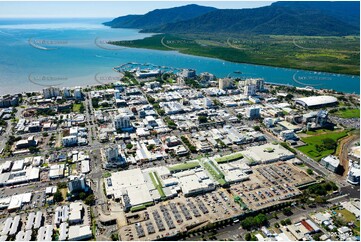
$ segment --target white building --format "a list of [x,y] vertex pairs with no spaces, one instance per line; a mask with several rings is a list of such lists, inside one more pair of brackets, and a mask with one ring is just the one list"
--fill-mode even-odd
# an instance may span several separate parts
[[184,69],[180,72],[179,76],[183,77],[184,78],[192,78],[196,77],[196,71],[193,69]]
[[302,106],[305,108],[317,108],[329,106],[333,106],[337,104],[337,98],[332,96],[327,96],[323,95],[325,96],[312,96],[308,97],[300,98],[295,99],[295,104],[298,105]]
[[285,140],[284,141],[288,140],[292,140],[297,139],[297,137],[293,130],[283,130],[285,131],[281,131],[279,135],[281,139]]
[[146,116],[144,120],[144,122],[147,126],[148,125],[152,127],[154,127],[158,126],[158,124],[153,116]]
[[78,140],[77,136],[71,135],[70,136],[66,136],[62,138],[62,145],[65,147],[77,145]]
[[328,156],[321,159],[320,164],[324,166],[329,170],[333,172],[336,172],[340,164],[340,163],[339,159],[335,156],[331,155]]
[[118,115],[114,118],[114,127],[117,129],[127,129],[132,127],[130,122],[130,118],[128,114],[123,113]]
[[213,106],[213,104],[212,100],[206,97],[205,99],[204,97],[204,106],[207,108],[209,108]]
[[74,203],[70,203],[69,208],[69,218],[68,220],[70,225],[77,224],[79,224],[83,222],[83,218],[84,212],[83,204],[80,202],[72,202]]
[[124,154],[121,152],[120,151],[120,147],[118,146],[111,146],[103,149],[104,159],[105,161],[104,168],[117,168],[117,167],[125,165],[127,161]]
[[360,184],[360,167],[356,166],[351,166],[349,170],[348,175],[347,181],[352,184],[355,185]]
[[90,226],[84,226],[77,225],[73,226],[70,226],[68,232],[68,240],[72,241],[85,240],[90,239],[92,236],[92,232],[90,228]]
[[54,216],[54,224],[58,225],[62,223],[67,221],[69,217],[69,207],[67,206],[59,206],[55,209]]
[[57,164],[50,166],[49,177],[51,179],[55,179],[64,177],[64,174],[65,164]]
[[240,86],[255,85],[256,89],[256,91],[263,91],[264,89],[264,80],[259,78],[250,78],[239,82]]
[[49,88],[44,88],[43,91],[43,95],[45,99],[51,98],[54,97],[60,96],[60,89],[55,87],[47,87]]
[[219,79],[219,89],[221,90],[225,90],[231,87],[232,87],[233,83],[233,80],[229,78],[223,78]]
[[252,96],[256,94],[256,85],[250,84],[248,86],[247,84],[244,88],[244,95],[247,96]]

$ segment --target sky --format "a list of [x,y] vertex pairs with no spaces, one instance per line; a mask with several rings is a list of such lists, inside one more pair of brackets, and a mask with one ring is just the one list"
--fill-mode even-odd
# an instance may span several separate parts
[[0,1],[0,18],[75,18],[93,18],[97,17],[106,18],[110,18],[127,15],[128,14],[143,14],[151,10],[174,7],[189,4],[197,4],[205,6],[211,6],[222,9],[229,8],[239,9],[244,8],[252,8],[270,5],[273,2],[267,1],[196,1],[192,2],[188,1],[121,1],[114,2],[102,1],[88,1],[71,2],[67,1],[63,2],[35,2],[31,1],[21,2],[7,2]]

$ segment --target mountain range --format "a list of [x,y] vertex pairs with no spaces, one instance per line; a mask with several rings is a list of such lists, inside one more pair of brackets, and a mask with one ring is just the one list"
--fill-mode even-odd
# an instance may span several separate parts
[[211,7],[200,6],[195,4],[191,4],[185,6],[177,7],[166,9],[157,9],[149,12],[143,15],[129,15],[121,17],[116,18],[109,22],[103,23],[104,25],[109,26],[115,28],[137,28],[144,29],[155,28],[166,24],[179,22],[191,19],[218,9]]
[[256,35],[260,34],[269,35],[297,35],[320,36],[336,36],[355,35],[359,34],[360,8],[359,2],[346,1],[332,2],[319,1],[299,2],[276,2],[268,6],[249,9],[219,9],[192,4],[180,7],[154,10],[143,15],[129,15],[116,18],[109,22],[103,24],[115,28],[134,28],[141,29],[141,32],[166,33],[235,33]]

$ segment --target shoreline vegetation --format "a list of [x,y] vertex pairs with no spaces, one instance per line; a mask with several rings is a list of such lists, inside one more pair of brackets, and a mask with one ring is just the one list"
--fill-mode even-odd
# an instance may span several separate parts
[[113,41],[108,43],[131,48],[137,48],[167,51],[176,51],[185,54],[219,59],[236,63],[240,63],[306,70],[359,76],[360,72],[359,36],[345,36],[341,37],[335,36],[328,37],[312,36],[261,35],[246,36],[242,35],[234,35],[230,36],[225,34],[214,35],[208,34],[157,34],[143,39],[124,41]]

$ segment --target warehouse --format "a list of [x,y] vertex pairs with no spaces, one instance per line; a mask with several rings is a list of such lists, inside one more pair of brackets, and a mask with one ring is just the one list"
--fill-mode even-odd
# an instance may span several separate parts
[[310,96],[312,97],[307,97],[295,99],[295,104],[298,105],[299,105],[307,109],[310,108],[318,108],[330,106],[333,106],[337,104],[337,98],[336,98],[332,96]]

